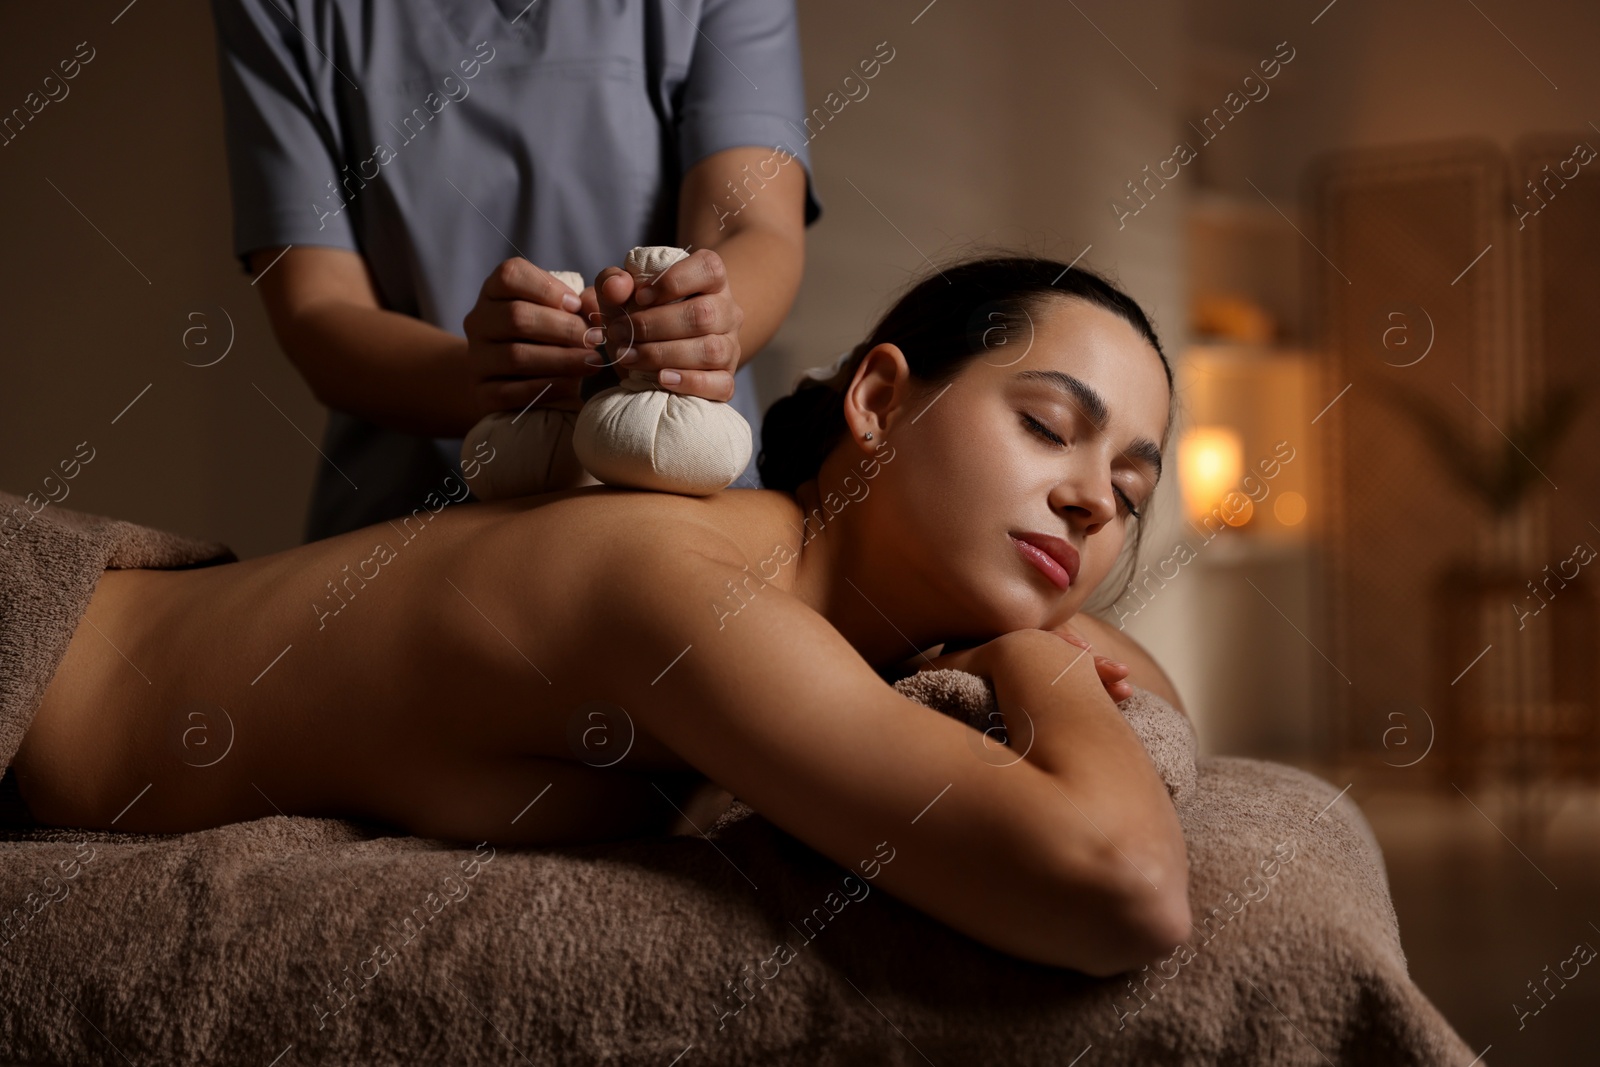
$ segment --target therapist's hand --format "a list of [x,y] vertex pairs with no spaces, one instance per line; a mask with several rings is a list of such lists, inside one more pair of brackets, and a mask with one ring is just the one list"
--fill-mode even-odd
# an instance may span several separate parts
[[[701,248],[669,268],[636,292],[634,278],[621,267],[608,267],[594,279],[598,302],[605,326],[607,351],[619,373],[635,369],[647,370],[668,391],[724,402],[734,397],[734,375],[740,364],[739,332],[745,315],[733,296],[722,259],[714,250]],[[676,382],[660,375],[666,370],[680,375]]]
[[582,311],[599,309],[587,288],[583,299],[541,268],[522,258],[511,258],[498,265],[485,281],[475,305],[462,321],[468,343],[467,358],[470,392],[481,414],[520,409],[537,400],[538,407],[555,406],[578,410],[583,402],[580,393],[583,378],[605,365],[594,349],[602,337],[599,330],[592,331]]

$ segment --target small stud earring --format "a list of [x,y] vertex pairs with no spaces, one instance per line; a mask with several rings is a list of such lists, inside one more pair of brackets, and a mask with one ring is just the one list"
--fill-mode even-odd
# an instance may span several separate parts
[[868,431],[865,435],[864,439],[869,441],[872,440],[873,436],[872,432]]

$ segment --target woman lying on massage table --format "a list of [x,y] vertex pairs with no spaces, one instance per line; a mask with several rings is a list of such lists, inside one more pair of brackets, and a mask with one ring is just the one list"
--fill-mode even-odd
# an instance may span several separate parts
[[[247,561],[186,570],[106,570],[13,763],[21,793],[37,820],[53,825],[141,832],[184,832],[277,814],[367,818],[425,837],[535,844],[581,843],[663,832],[696,816],[679,810],[707,779],[847,868],[890,843],[898,858],[880,874],[890,894],[990,946],[1038,962],[1110,975],[1154,959],[1188,935],[1187,854],[1165,786],[1114,701],[1129,694],[1125,677],[1177,704],[1171,685],[1134,642],[1078,610],[1109,573],[1155,488],[1172,406],[1171,370],[1141,309],[1092,273],[1048,260],[990,257],[948,267],[911,288],[829,381],[809,379],[767,413],[759,466],[767,488],[689,497],[592,487],[429,511]],[[1018,761],[998,768],[971,727],[900,696],[882,674],[913,657],[920,668],[957,667],[992,679]],[[1130,667],[1099,661],[1065,639],[1068,621]],[[203,721],[207,747],[187,743]]]

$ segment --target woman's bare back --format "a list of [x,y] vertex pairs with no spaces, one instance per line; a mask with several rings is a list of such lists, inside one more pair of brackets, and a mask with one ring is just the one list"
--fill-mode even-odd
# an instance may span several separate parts
[[[975,749],[972,728],[896,693],[815,604],[817,564],[840,542],[819,537],[802,558],[801,509],[786,493],[736,490],[702,500],[588,488],[529,501],[447,508],[423,527],[373,527],[260,559],[191,571],[107,571],[13,763],[24,799],[44,823],[139,832],[184,832],[277,814],[369,817],[422,837],[535,844],[577,843],[692,830],[733,791],[775,825],[847,868],[887,854],[877,883],[907,904],[995,948],[1041,962],[1114,974],[1173,930],[1168,901],[1145,888],[1182,881],[1181,865],[1146,845],[1155,824],[1170,835],[1177,820],[1158,775],[1092,670],[1067,671],[1063,642],[1038,630],[1014,634],[1006,677],[1029,688],[1029,719],[1066,770],[1021,758],[999,769]],[[1093,757],[1069,757],[1068,733],[1094,740]],[[1095,825],[1080,825],[1082,806],[1099,803]],[[1137,788],[1138,805],[1109,802]],[[615,714],[592,721],[590,701]]]
[[643,539],[680,539],[685,555],[712,553],[738,567],[800,514],[791,497],[768,491],[733,491],[702,499],[589,488],[524,500],[443,508],[240,563],[182,571],[107,570],[13,762],[24,797],[38,818],[55,824],[172,833],[277,813],[363,816],[438,836],[487,837],[499,820],[504,840],[579,840],[681,826],[673,812],[713,814],[728,798],[614,704],[599,699],[598,680],[629,659],[630,649],[602,639],[583,620],[626,599],[647,574],[628,574],[618,561]]

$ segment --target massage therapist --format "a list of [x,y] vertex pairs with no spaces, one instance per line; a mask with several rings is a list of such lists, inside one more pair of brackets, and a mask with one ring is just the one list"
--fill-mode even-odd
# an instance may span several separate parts
[[[804,231],[822,212],[811,186],[795,0],[213,0],[234,212],[234,250],[255,280],[279,343],[330,413],[304,535],[312,541],[408,513],[459,469],[460,440],[482,415],[538,403],[578,407],[586,375],[615,375],[593,346],[604,339],[613,360],[634,335],[638,368],[680,371],[664,389],[732,402],[760,440],[760,414],[750,360],[774,335],[793,302],[803,270]],[[687,296],[683,304],[652,309],[644,291],[630,323],[619,311],[634,285],[624,274],[574,302],[546,270],[576,270],[590,281],[638,244],[688,247],[692,256],[663,276],[654,304]],[[759,486],[753,457],[738,486]]]

